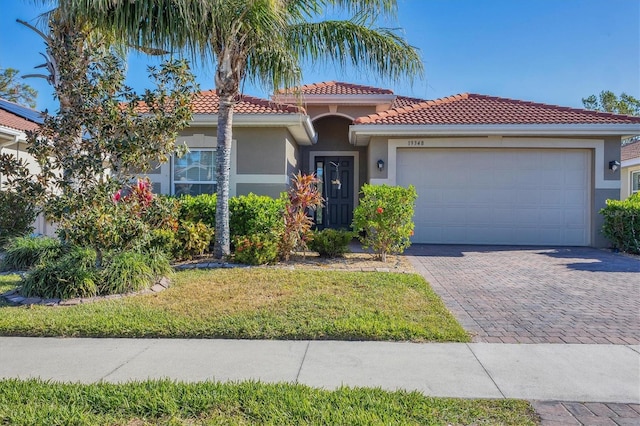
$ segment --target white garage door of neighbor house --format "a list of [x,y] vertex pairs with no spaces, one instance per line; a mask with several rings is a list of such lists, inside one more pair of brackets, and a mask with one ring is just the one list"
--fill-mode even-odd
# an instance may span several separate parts
[[404,186],[413,184],[417,190],[414,243],[467,244],[546,245],[581,246],[589,244],[590,151],[584,149],[397,149],[397,184]]

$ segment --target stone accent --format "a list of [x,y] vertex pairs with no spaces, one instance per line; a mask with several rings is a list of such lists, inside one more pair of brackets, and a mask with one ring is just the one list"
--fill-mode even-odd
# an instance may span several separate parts
[[107,300],[119,299],[125,296],[130,296],[143,294],[156,293],[160,292],[170,287],[171,282],[167,277],[163,277],[149,289],[147,289],[137,292],[125,294],[119,294],[100,296],[85,298],[75,298],[62,300],[55,298],[47,298],[31,297],[27,298],[19,294],[19,288],[11,290],[5,293],[0,294],[0,298],[2,298],[12,305],[30,305],[59,306],[64,307]]

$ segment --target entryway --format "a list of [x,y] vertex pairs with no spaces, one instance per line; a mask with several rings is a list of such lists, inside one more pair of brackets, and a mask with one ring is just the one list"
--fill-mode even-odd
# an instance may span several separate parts
[[325,200],[324,207],[316,212],[316,225],[318,229],[332,228],[333,229],[350,229],[353,217],[354,201],[354,156],[320,156],[315,158],[315,172],[320,182],[320,189]]

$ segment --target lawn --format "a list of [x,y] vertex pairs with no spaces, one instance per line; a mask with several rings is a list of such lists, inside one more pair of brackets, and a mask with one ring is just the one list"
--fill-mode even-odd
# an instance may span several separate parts
[[[468,342],[469,337],[422,277],[416,274],[294,270],[267,268],[192,270],[175,273],[172,287],[164,292],[66,307],[30,306],[26,307],[0,306],[0,334],[18,336],[138,337],[273,339],[395,340],[400,341]],[[0,276],[0,290],[5,291],[17,285],[18,276]]]
[[502,425],[536,425],[537,418],[530,404],[525,401],[505,400],[471,400],[427,397],[417,392],[394,391],[390,392],[377,389],[343,388],[333,391],[316,389],[301,385],[248,382],[227,384],[208,382],[188,384],[168,381],[151,381],[121,384],[102,383],[89,385],[50,383],[37,380],[0,380],[0,423],[16,425],[38,425],[61,424],[88,425],[101,424],[126,425],[167,424],[173,425],[192,424],[231,424],[235,425],[260,424],[285,425],[318,424],[364,425],[392,424],[413,425],[460,425],[479,424]]

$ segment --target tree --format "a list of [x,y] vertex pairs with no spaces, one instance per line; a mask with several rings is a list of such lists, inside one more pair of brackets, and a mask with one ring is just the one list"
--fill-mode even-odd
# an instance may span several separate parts
[[[239,99],[241,83],[247,79],[274,89],[297,87],[303,79],[300,64],[306,61],[328,61],[344,67],[349,64],[392,78],[422,74],[423,67],[418,52],[393,30],[375,27],[378,17],[394,18],[397,7],[397,0],[214,0],[202,1],[178,0],[64,0],[68,13],[85,17],[98,27],[114,31],[129,44],[172,50],[184,49],[194,57],[215,61],[215,87],[220,100],[217,133],[217,200],[214,256],[220,258],[229,254],[229,177],[234,103]],[[320,20],[328,12],[344,13],[352,18],[337,20]]]
[[125,74],[122,59],[112,51],[108,38],[92,32],[93,28],[81,19],[70,19],[57,8],[48,18],[48,35],[34,28],[45,40],[47,62],[42,65],[49,73],[40,75],[52,83],[60,107],[56,116],[46,115],[43,123],[37,131],[28,133],[27,152],[34,158],[39,170],[33,173],[26,163],[9,153],[0,155],[0,172],[7,180],[6,189],[28,194],[43,207],[47,216],[62,224],[85,209],[89,209],[97,196],[128,183],[138,170],[147,171],[153,162],[165,162],[174,150],[177,131],[186,126],[191,118],[191,101],[196,89],[193,76],[184,61],[168,61],[158,69],[150,68],[150,79],[156,83],[156,90],[146,90],[141,96],[124,85]]
[[16,79],[19,73],[18,69],[10,68],[3,69],[0,69],[0,97],[15,103],[32,108],[36,108],[36,103],[37,91],[27,84],[21,82]]
[[599,95],[591,95],[586,98],[582,98],[583,105],[586,109],[617,114],[623,114],[627,115],[640,116],[640,100],[637,99],[623,92],[619,97],[610,91],[601,91]]

